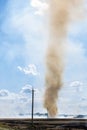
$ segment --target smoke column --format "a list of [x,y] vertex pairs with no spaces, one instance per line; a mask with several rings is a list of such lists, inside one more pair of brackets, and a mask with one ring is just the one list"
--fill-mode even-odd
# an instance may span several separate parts
[[67,32],[67,28],[70,21],[70,16],[72,11],[70,10],[74,7],[75,8],[77,8],[80,3],[81,5],[81,1],[83,0],[49,0],[49,34],[49,45],[47,50],[46,61],[46,72],[45,83],[46,87],[44,101],[44,106],[47,110],[50,117],[55,117],[58,111],[57,108],[58,91],[59,91],[63,84],[63,78],[64,66],[64,62],[65,56],[64,58],[65,53],[65,49],[67,45],[66,42]]

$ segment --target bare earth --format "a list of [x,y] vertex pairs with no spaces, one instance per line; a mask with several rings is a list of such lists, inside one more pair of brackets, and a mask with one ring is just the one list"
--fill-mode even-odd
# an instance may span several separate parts
[[34,118],[33,123],[31,119],[0,119],[0,130],[87,130],[87,119],[35,119]]

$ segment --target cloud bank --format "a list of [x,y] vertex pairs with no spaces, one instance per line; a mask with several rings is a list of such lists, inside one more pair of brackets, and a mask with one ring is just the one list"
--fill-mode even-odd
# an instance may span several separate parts
[[[21,89],[19,92],[20,93],[14,93],[7,90],[0,90],[0,118],[5,117],[22,117],[20,116],[24,117],[27,116],[25,117],[30,117],[31,113],[31,108],[32,104],[31,106],[32,96],[32,86],[28,84],[26,85],[22,88]],[[35,106],[34,111],[35,113],[41,111],[41,109],[44,113],[44,111],[42,107],[42,97],[41,92],[43,90],[40,90],[40,91],[35,89],[34,96]]]
[[[22,87],[20,91],[18,93],[14,93],[7,90],[0,90],[0,118],[5,117],[27,117],[27,118],[31,116],[31,100],[32,96],[31,94],[32,86],[30,84],[26,84],[26,85]],[[87,93],[86,95],[87,89],[87,84],[83,83],[82,83],[79,81],[72,81],[74,82],[67,83],[61,90],[59,94],[59,100],[58,104],[59,108],[59,114],[64,114],[68,115],[73,114],[71,115],[85,114],[86,116],[87,112],[86,114],[87,103],[86,105],[87,97]],[[46,113],[46,111],[43,107],[43,96],[44,90],[42,89],[35,89],[34,97],[34,113],[38,113],[36,112],[42,113]],[[78,91],[76,85],[77,83],[78,85],[78,87],[81,88],[81,91]]]

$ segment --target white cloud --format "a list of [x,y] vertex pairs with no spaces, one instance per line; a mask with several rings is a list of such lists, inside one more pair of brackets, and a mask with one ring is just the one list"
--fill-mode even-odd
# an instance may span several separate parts
[[79,81],[75,81],[71,82],[70,86],[73,87],[79,87],[83,85],[83,83]]
[[32,86],[28,84],[26,85],[21,89],[20,94],[26,95],[29,96],[32,92],[33,89],[35,91],[33,92],[37,95],[40,91],[37,89],[32,87],[34,86]]
[[36,66],[33,64],[29,64],[28,66],[23,68],[19,66],[17,68],[22,72],[27,75],[31,74],[35,76],[39,74],[39,72],[37,70]]
[[87,89],[87,84],[85,82],[77,81],[72,81],[74,82],[70,82],[66,83],[64,87],[60,90],[59,95],[58,101],[59,113],[63,113],[61,114],[65,113],[67,116],[67,114],[70,115],[70,114],[75,115],[82,114],[86,114],[86,109],[85,109],[87,106],[86,99],[87,101],[87,93],[86,95]]
[[[22,9],[14,7],[14,2],[12,2],[10,6],[8,4],[8,10],[7,17],[5,17],[4,21],[3,21],[1,29],[9,38],[7,42],[10,43],[10,51],[8,48],[8,53],[6,49],[6,53],[9,60],[10,59],[9,56],[14,60],[14,57],[16,57],[20,55],[21,57],[25,62],[25,64],[29,64],[29,62],[37,63],[38,64],[37,62],[42,60],[43,52],[45,50],[44,37],[44,33],[43,35],[45,29],[43,24],[43,20],[39,19],[41,18],[33,14],[33,12],[30,6],[29,7],[29,3],[26,5],[25,3],[24,6]],[[10,38],[13,39],[15,38],[15,36],[20,39],[16,39],[13,41],[9,41]],[[20,0],[19,5],[21,5],[21,1]],[[18,6],[16,2],[15,5],[16,6]],[[16,47],[13,46],[16,45]],[[13,42],[14,44],[11,43]],[[15,40],[15,44],[14,42]]]
[[9,96],[9,91],[4,89],[3,89],[1,90],[0,91],[0,97],[4,97]]
[[20,94],[30,95],[28,94],[30,94],[32,90],[32,86],[30,85],[25,85],[20,92]]
[[[8,92],[8,90],[0,90],[0,93],[2,97],[0,97],[0,118],[5,117],[5,118],[10,117],[19,117],[23,116],[21,117],[25,116],[28,117],[32,115],[28,115],[31,113],[31,109],[32,95],[32,90],[31,92],[32,86],[28,84],[23,87],[21,89],[18,93],[13,93],[9,91],[9,93],[8,97],[6,94],[2,94],[5,92]],[[42,95],[43,91],[40,90],[40,91],[37,89],[33,89],[36,90],[34,94],[34,103],[35,107],[34,109],[34,113],[38,112],[42,111],[41,112],[45,110],[43,110]]]
[[48,4],[47,3],[42,1],[43,0],[31,0],[31,6],[36,9],[35,14],[39,15],[43,15],[46,10],[48,9]]
[[74,81],[70,83],[70,87],[75,87],[76,91],[79,92],[83,90],[83,88],[84,84],[80,81]]
[[[6,117],[4,118],[9,117],[29,117],[29,113],[31,113],[31,106],[32,96],[31,92],[32,86],[28,84],[24,86],[23,86],[19,92],[17,93],[13,93],[9,91],[9,95],[8,96],[2,95],[4,96],[0,98],[0,117]],[[61,94],[58,100],[59,114],[73,114],[71,115],[78,114],[86,114],[86,110],[87,104],[86,106],[87,97],[87,93],[86,93],[87,88],[85,85],[84,91],[80,93],[80,90],[77,95],[77,91],[74,91],[75,89],[75,87],[69,85],[71,84],[75,84],[74,83],[76,84],[81,82],[77,81],[79,82],[75,81],[73,81],[72,83],[68,84],[68,85],[67,89],[65,86],[66,89],[62,89],[63,92]],[[38,112],[43,113],[47,111],[43,108],[43,89],[39,89],[35,94],[34,92],[34,113]],[[8,90],[5,90],[5,92],[8,92]],[[85,92],[85,99],[84,96],[84,92]],[[81,100],[84,98],[84,100],[85,101]],[[81,86],[84,86],[84,82],[83,85]],[[3,90],[0,91],[3,92]],[[34,90],[36,90],[35,88]],[[65,92],[65,96],[64,94]],[[80,105],[80,109],[79,107]],[[84,109],[85,107],[85,111]],[[72,93],[73,92],[75,93]],[[77,111],[78,110],[80,111]]]

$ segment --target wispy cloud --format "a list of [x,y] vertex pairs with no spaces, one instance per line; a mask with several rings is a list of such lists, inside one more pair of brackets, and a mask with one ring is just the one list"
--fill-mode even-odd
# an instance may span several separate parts
[[[6,61],[6,64],[12,63],[12,67],[11,68],[9,67],[12,72],[14,71],[15,75],[16,73],[19,79],[19,77],[21,78],[21,73],[19,73],[20,76],[18,76],[17,71],[18,73],[17,68],[15,72],[15,65],[17,67],[19,64],[19,71],[25,74],[26,75],[31,75],[36,76],[45,71],[41,69],[45,68],[44,67],[43,63],[44,61],[44,55],[46,47],[45,48],[44,40],[42,35],[44,28],[43,23],[43,19],[42,21],[40,16],[34,15],[35,10],[36,11],[34,7],[31,7],[30,2],[30,0],[27,0],[26,2],[23,0],[18,0],[20,1],[15,0],[11,1],[12,0],[9,0],[7,6],[7,11],[2,23],[1,28],[2,31],[4,35],[2,38],[0,52],[0,58],[4,57],[3,58],[4,62],[4,66]],[[34,80],[33,84],[35,84],[37,86],[43,86],[43,79],[44,75],[43,74],[39,76],[38,75],[39,80],[37,79]],[[16,76],[14,79],[14,87],[17,83],[20,86],[18,79],[16,81]],[[8,80],[10,80],[8,74],[7,75],[5,74],[7,76]],[[30,65],[28,64],[32,63],[35,65]],[[14,70],[11,69],[13,66]],[[26,82],[26,79],[23,81]],[[9,71],[9,75],[11,74]],[[12,84],[12,81],[8,81],[11,82]],[[10,88],[12,87],[10,86],[9,86]],[[39,67],[39,71],[38,69]],[[32,82],[31,80],[30,82]],[[17,89],[16,87],[15,89]],[[30,66],[27,66],[28,65]]]
[[83,83],[79,81],[75,81],[71,82],[70,86],[73,87],[78,87],[79,85],[79,87],[83,85]]
[[36,9],[35,14],[39,15],[43,15],[44,13],[48,8],[48,4],[47,3],[42,1],[43,0],[31,0],[31,3],[30,3],[32,7]]
[[80,80],[83,80],[84,82],[86,75],[87,77],[87,74],[85,72],[87,64],[87,59],[85,53],[86,55],[86,48],[84,48],[84,44],[80,42],[74,41],[73,42],[72,40],[68,42],[67,51],[66,62],[66,64],[65,68],[66,66],[65,70],[68,75],[66,75],[67,79],[72,81],[73,80],[78,80],[76,81]]
[[34,92],[35,93],[39,93],[40,91],[32,86],[28,84],[27,84],[21,89],[20,94],[23,94],[29,96],[27,95],[31,94],[33,88]]
[[27,75],[31,74],[35,76],[40,74],[37,70],[36,66],[33,64],[29,64],[28,66],[23,68],[20,66],[17,67],[20,71]]
[[64,87],[60,90],[59,97],[59,103],[58,101],[59,109],[59,113],[71,114],[75,115],[82,114],[86,114],[86,109],[84,110],[82,110],[86,104],[85,104],[87,99],[86,92],[85,92],[87,89],[86,84],[85,82],[77,81],[74,81],[66,83]]
[[[8,16],[4,18],[1,28],[4,33],[8,36],[7,42],[10,43],[11,47],[10,54],[9,55],[12,53],[12,56],[11,58],[13,58],[13,54],[17,57],[20,55],[21,55],[21,60],[25,59],[23,60],[29,64],[30,60],[34,60],[32,62],[36,63],[37,62],[37,58],[38,56],[38,61],[41,61],[42,58],[40,57],[42,56],[44,52],[43,52],[45,48],[44,40],[42,40],[44,36],[42,35],[44,31],[43,21],[38,16],[34,15],[35,12],[33,11],[36,11],[31,9],[30,1],[27,1],[25,5],[25,1],[24,0],[24,5],[25,6],[21,5],[21,1],[16,3],[15,1],[11,2],[11,0],[8,3],[8,7],[7,5],[8,11],[6,12],[6,16]],[[20,48],[20,51],[17,52],[19,53],[14,52],[14,51],[11,52],[11,49],[12,51],[14,47],[13,46],[15,43],[16,47],[16,48]],[[43,2],[40,2],[40,6],[43,6]],[[37,3],[39,2],[35,2],[35,5],[39,4]],[[35,10],[35,7],[31,7],[34,8]],[[22,6],[22,8],[19,7]],[[23,0],[22,3],[23,5]],[[43,7],[39,7],[41,8]],[[33,3],[34,5],[34,2]]]
[[77,92],[84,90],[83,89],[84,84],[80,81],[74,81],[70,83],[70,87],[75,87]]
[[1,90],[0,91],[0,97],[5,97],[9,96],[9,91],[4,89],[3,89]]
[[26,85],[21,89],[20,94],[29,95],[30,95],[32,90],[32,86],[27,84],[28,85]]

